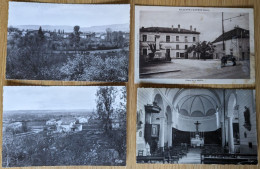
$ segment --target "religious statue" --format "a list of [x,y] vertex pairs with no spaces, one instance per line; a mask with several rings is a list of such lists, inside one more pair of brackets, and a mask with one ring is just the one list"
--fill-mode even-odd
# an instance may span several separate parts
[[243,126],[249,131],[251,131],[251,127],[250,116],[250,111],[248,107],[247,106],[243,107],[245,108],[244,113],[244,119],[245,121]]

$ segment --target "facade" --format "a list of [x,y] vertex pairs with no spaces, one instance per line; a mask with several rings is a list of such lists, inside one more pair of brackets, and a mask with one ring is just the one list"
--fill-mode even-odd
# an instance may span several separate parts
[[255,94],[253,90],[241,90],[203,89],[185,89],[145,88],[138,89],[137,108],[136,152],[137,156],[153,156],[159,151],[165,151],[177,146],[183,145],[187,145],[191,147],[199,147],[209,145],[215,145],[219,146],[219,151],[222,150],[229,153],[248,154],[257,155],[257,134],[256,127]]
[[148,57],[149,53],[153,53],[149,45],[150,44],[155,44],[156,52],[155,57],[161,57],[182,58],[198,58],[199,56],[196,52],[187,53],[188,46],[189,47],[193,45],[198,42],[199,42],[199,37],[200,33],[196,31],[196,28],[192,29],[192,26],[190,26],[190,29],[184,29],[180,27],[180,25],[179,24],[177,29],[172,26],[171,28],[159,27],[151,27],[143,28],[145,27],[140,28],[140,41],[140,57]]
[[[250,51],[249,34],[249,30],[247,30],[237,27],[234,28],[234,29],[224,33],[224,36],[223,34],[221,35],[212,42],[215,47],[215,50],[213,55],[214,59],[220,59],[225,55],[230,55],[234,56],[237,60],[249,60],[250,56]],[[224,49],[226,50],[223,50],[223,36],[224,38]]]

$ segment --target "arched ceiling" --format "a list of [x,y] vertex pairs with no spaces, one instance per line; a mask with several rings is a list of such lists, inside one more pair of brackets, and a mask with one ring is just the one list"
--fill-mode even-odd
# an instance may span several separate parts
[[201,117],[206,116],[210,116],[214,114],[215,114],[217,105],[215,104],[214,100],[211,96],[207,95],[187,95],[183,97],[182,97],[177,104],[177,109],[178,109],[180,114],[188,116]]
[[[214,90],[215,89],[179,89],[173,96],[172,103],[174,108],[181,114],[186,116],[197,117],[211,116],[215,114],[216,112],[217,107],[221,107],[221,103],[220,99],[219,92]],[[168,91],[168,95],[169,94],[173,93],[170,91]]]

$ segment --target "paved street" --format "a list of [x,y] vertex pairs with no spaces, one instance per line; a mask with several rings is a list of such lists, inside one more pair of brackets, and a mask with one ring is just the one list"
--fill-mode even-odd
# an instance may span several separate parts
[[[237,66],[232,66],[232,63],[230,63],[226,66],[221,68],[220,64],[220,60],[201,60],[181,59],[174,59],[169,63],[151,63],[139,69],[141,74],[139,78],[147,78],[180,79],[250,79],[250,70],[249,61],[243,61],[237,62]],[[168,71],[175,71],[173,72],[166,72]],[[159,71],[161,73],[155,73]],[[165,73],[161,72],[165,71]]]

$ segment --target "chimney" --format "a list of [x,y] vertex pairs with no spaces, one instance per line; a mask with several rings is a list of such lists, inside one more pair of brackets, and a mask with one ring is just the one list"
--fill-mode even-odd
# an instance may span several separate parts
[[174,27],[172,24],[172,31]]
[[196,32],[196,28],[194,28],[195,33]]
[[192,31],[192,25],[190,25],[190,31]]
[[180,33],[180,24],[178,24],[178,30]]

